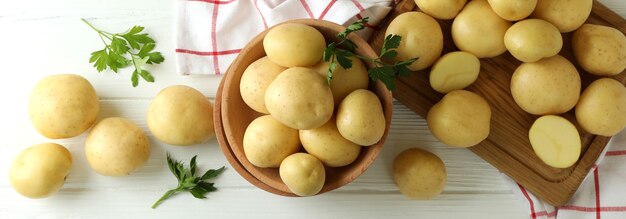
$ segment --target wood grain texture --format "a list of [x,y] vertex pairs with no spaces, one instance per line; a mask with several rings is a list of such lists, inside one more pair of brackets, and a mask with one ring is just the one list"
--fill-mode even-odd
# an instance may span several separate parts
[[[582,143],[581,158],[573,167],[561,169],[545,165],[534,153],[528,139],[528,130],[534,121],[538,117],[525,112],[514,102],[509,89],[511,76],[514,71],[521,63],[508,53],[494,58],[481,59],[481,71],[476,82],[466,89],[485,97],[490,104],[492,109],[491,133],[487,139],[478,145],[469,149],[488,162],[549,203],[558,206],[566,204],[578,187],[608,142],[610,138],[588,134],[579,127]],[[421,116],[426,117],[428,110],[444,96],[430,88],[428,76],[429,69],[416,72],[410,76],[398,79],[398,89],[393,96]],[[600,3],[594,2],[593,10],[587,23],[600,24],[615,27],[626,33],[626,21]],[[386,19],[380,28],[369,41],[376,51],[380,47],[385,36],[385,27],[398,15],[405,12],[419,10],[413,0],[406,0],[399,2],[391,14]],[[581,75],[583,89],[591,82],[599,77],[586,73],[576,62],[571,51],[570,37],[571,33],[563,34],[564,46],[560,54],[574,63]],[[444,49],[442,54],[458,50],[453,43],[450,32],[452,20],[445,21],[439,20],[444,34]],[[578,126],[572,110],[562,115]],[[622,73],[612,78],[626,84],[626,74]]]

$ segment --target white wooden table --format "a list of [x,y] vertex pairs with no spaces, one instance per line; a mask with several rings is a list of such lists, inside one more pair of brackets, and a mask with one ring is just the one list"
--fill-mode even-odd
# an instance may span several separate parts
[[[221,76],[181,77],[175,73],[174,43],[175,1],[161,0],[103,0],[11,1],[5,0],[0,3],[0,100],[4,101],[0,115],[0,218],[177,218],[190,217],[213,218],[249,218],[253,217],[304,218],[381,218],[385,217],[426,218],[527,218],[527,211],[520,201],[503,182],[501,175],[497,170],[468,150],[452,148],[439,143],[429,132],[424,120],[399,103],[394,103],[394,113],[390,135],[380,156],[364,174],[352,183],[332,192],[310,198],[287,198],[274,195],[254,187],[237,174],[233,169],[229,169],[215,181],[219,191],[208,195],[208,199],[198,200],[187,194],[175,195],[155,210],[149,207],[167,190],[177,185],[165,162],[165,151],[171,152],[176,159],[188,161],[193,155],[197,155],[201,170],[229,165],[222,154],[216,141],[189,147],[174,147],[156,141],[146,127],[145,115],[148,104],[158,91],[170,85],[182,84],[194,87],[210,98],[214,97]],[[97,90],[101,104],[100,118],[119,116],[129,118],[146,131],[152,143],[152,154],[146,165],[129,176],[116,178],[100,176],[91,170],[86,161],[83,148],[86,135],[64,140],[49,140],[39,135],[30,124],[27,112],[27,100],[34,83],[47,74],[76,73],[87,77]],[[142,25],[158,43],[156,50],[162,52],[167,59],[164,63],[150,69],[156,78],[156,83],[140,83],[139,87],[131,88],[129,68],[117,74],[106,72],[99,74],[88,62],[90,52],[101,49],[102,45],[95,32],[79,20],[85,17],[102,29],[121,32],[133,25]],[[15,156],[26,147],[40,142],[57,142],[69,148],[73,155],[74,165],[62,191],[49,198],[33,200],[22,197],[13,190],[8,181],[8,169]],[[392,160],[402,150],[410,147],[420,147],[438,154],[445,161],[448,173],[448,183],[443,194],[430,201],[410,201],[398,193],[390,174]],[[622,16],[626,16],[626,4],[621,0],[600,0]]]

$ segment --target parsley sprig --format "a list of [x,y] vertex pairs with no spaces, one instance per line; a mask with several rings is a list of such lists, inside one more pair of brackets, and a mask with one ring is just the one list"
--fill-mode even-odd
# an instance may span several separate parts
[[178,185],[177,188],[169,190],[159,199],[153,204],[152,209],[156,208],[164,200],[177,193],[187,191],[191,193],[195,198],[202,199],[206,198],[206,194],[217,190],[213,183],[207,182],[206,181],[214,178],[220,175],[225,170],[224,166],[216,170],[214,169],[210,169],[201,176],[195,176],[196,172],[196,160],[197,156],[194,156],[189,163],[189,168],[185,168],[183,162],[174,160],[171,157],[169,153],[167,155],[167,161],[170,171],[174,174],[178,181]]
[[154,78],[151,73],[143,68],[147,64],[158,64],[164,61],[164,58],[160,52],[154,52],[155,42],[147,33],[141,33],[145,28],[141,26],[135,26],[123,33],[111,33],[98,29],[84,19],[80,19],[98,33],[100,38],[105,46],[102,50],[92,52],[89,62],[94,63],[94,67],[100,72],[108,68],[117,73],[118,69],[126,67],[132,64],[135,69],[132,74],[131,79],[133,88],[137,86],[139,82],[139,76],[148,82],[154,82]]
[[348,26],[344,31],[338,34],[339,41],[328,44],[324,51],[323,58],[325,62],[330,62],[329,68],[327,72],[327,80],[330,84],[338,64],[345,69],[352,68],[352,61],[349,57],[353,56],[369,62],[373,63],[374,67],[368,70],[369,77],[373,80],[379,80],[384,83],[389,90],[395,90],[396,86],[395,79],[399,76],[407,76],[411,73],[407,67],[417,60],[417,58],[402,61],[398,61],[392,64],[388,64],[389,60],[394,59],[399,53],[395,50],[400,46],[401,37],[397,35],[387,35],[384,40],[379,57],[375,58],[370,58],[355,54],[356,44],[346,37],[351,33],[363,29],[370,18],[366,17]]

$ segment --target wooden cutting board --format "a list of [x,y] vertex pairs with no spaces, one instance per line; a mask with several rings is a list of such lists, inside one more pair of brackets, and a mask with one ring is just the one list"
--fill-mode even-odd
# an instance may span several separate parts
[[[491,133],[487,139],[478,145],[469,149],[529,190],[552,205],[559,206],[566,204],[575,192],[605,147],[610,138],[588,134],[580,128],[575,120],[573,110],[562,115],[578,126],[582,141],[581,157],[573,167],[563,169],[555,168],[545,165],[534,153],[528,139],[528,131],[534,120],[539,117],[527,113],[517,106],[512,97],[509,89],[511,76],[514,71],[521,62],[517,60],[508,53],[494,58],[481,59],[481,71],[476,82],[466,89],[474,92],[486,98],[492,109]],[[398,80],[397,90],[392,93],[394,97],[421,116],[425,118],[430,107],[440,100],[443,96],[432,89],[429,84],[428,77],[430,68],[422,71],[414,72],[408,77],[403,77]],[[388,15],[369,40],[375,51],[379,51],[383,41],[386,28],[391,20],[402,13],[410,11],[419,11],[413,0],[400,0],[396,5],[392,12]],[[593,7],[588,23],[612,26],[626,33],[626,20],[596,1]],[[588,74],[577,65],[572,53],[570,41],[570,34],[563,34],[564,45],[560,54],[575,64],[581,75],[583,89],[590,83],[599,77]],[[442,54],[457,50],[450,35],[451,20],[445,21],[439,20],[444,34],[444,49]],[[626,85],[626,73],[622,73],[613,77]]]

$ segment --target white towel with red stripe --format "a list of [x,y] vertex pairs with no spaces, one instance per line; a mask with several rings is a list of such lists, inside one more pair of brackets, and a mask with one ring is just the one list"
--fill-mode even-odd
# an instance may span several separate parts
[[254,36],[272,26],[290,19],[305,18],[311,18],[327,20],[340,24],[347,25],[363,17],[369,17],[369,28],[360,32],[361,36],[367,37],[375,27],[387,14],[391,10],[389,6],[392,0],[177,0],[177,43],[176,53],[178,74],[183,75],[216,75],[223,74],[239,52]]
[[515,193],[517,193],[525,204],[530,213],[530,218],[535,219],[589,219],[593,218],[602,219],[626,219],[626,130],[624,130],[612,138],[590,172],[588,174],[577,191],[569,202],[569,203],[561,207],[556,208],[542,201],[508,177],[504,177]]

